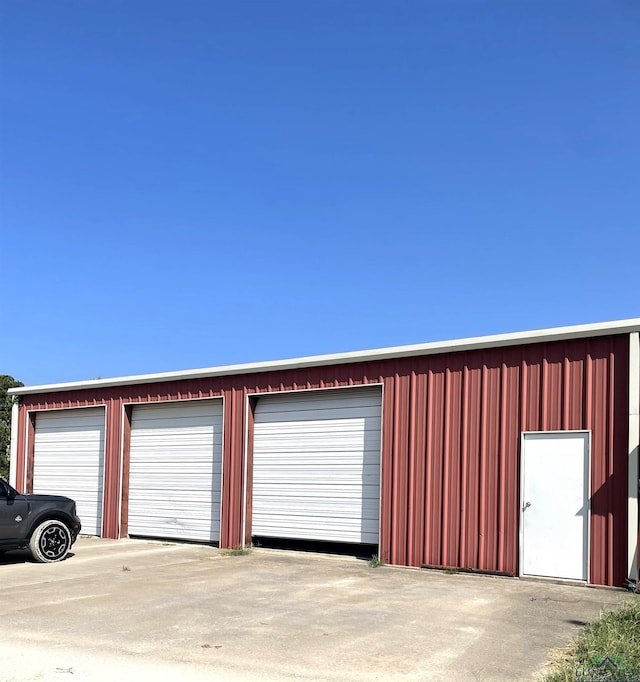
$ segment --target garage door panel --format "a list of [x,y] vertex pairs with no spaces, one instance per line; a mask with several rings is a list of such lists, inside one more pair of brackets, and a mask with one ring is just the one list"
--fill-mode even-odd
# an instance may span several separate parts
[[[144,476],[144,486],[139,486],[139,490],[150,489],[154,489],[162,490],[164,494],[171,494],[171,490],[189,490],[196,486],[201,486],[209,491],[213,488],[212,483],[220,483],[221,475],[213,473],[209,469],[204,476],[202,474],[185,472],[175,476],[169,485],[167,482],[166,461],[158,462],[159,466],[152,470],[136,469],[139,473],[140,477]],[[165,473],[156,470],[165,468]]]
[[152,442],[147,440],[144,444],[136,443],[138,461],[148,460],[153,461],[172,460],[174,452],[179,451],[181,459],[211,460],[210,456],[211,448],[221,447],[220,443],[217,444],[210,439],[204,439],[199,442],[193,442],[176,445],[171,452],[166,452],[164,446],[168,438],[173,438],[170,433],[164,438],[158,439]]
[[[191,475],[197,479],[202,476],[201,469],[206,467],[206,473],[208,477],[213,470],[213,475],[220,475],[221,464],[219,463],[214,467],[211,461],[212,457],[215,452],[215,450],[210,453],[208,457],[187,457],[185,458],[179,457],[180,465],[184,467],[184,471],[180,472],[180,476],[172,484],[180,486],[180,482],[185,480]],[[150,457],[140,461],[136,461],[135,467],[130,468],[137,474],[146,475],[152,478],[157,477],[166,482],[167,467],[171,466],[177,456],[181,455],[180,450],[176,450],[173,457]]]
[[254,418],[252,531],[254,535],[377,544],[378,540],[380,473],[381,391],[377,388],[272,396],[261,396],[257,401]]
[[[376,500],[365,500],[361,503],[354,502],[352,498],[334,499],[329,499],[321,497],[309,498],[300,496],[299,515],[312,515],[320,513],[330,516],[350,516],[362,514],[363,518],[373,518],[377,517],[379,505]],[[258,506],[261,513],[277,515],[279,511],[290,498],[279,496],[270,496],[261,500]]]
[[171,459],[174,452],[179,451],[181,454],[181,458],[194,457],[200,459],[210,459],[210,453],[212,448],[221,447],[221,442],[215,442],[210,437],[199,440],[191,440],[187,442],[176,443],[171,451],[167,451],[164,445],[168,439],[175,442],[175,434],[167,433],[164,437],[153,439],[146,439],[142,442],[136,442],[137,453],[142,461],[145,457],[157,460],[166,459]]
[[105,408],[86,408],[37,413],[35,426],[33,488],[34,493],[61,494],[72,498],[76,503],[77,513],[81,520],[83,534],[100,535],[102,518],[105,426]]
[[[39,436],[38,441],[39,445],[47,445],[52,450],[64,453],[84,452],[87,441],[86,436],[69,431],[59,430],[54,433],[50,434],[45,437]],[[104,446],[104,438],[92,440],[92,442]],[[98,428],[93,426],[89,428]]]
[[[325,524],[308,524],[300,523],[296,530],[296,535],[290,539],[311,540],[322,540],[326,530]],[[329,541],[334,542],[354,543],[353,536],[362,532],[357,525],[350,527],[340,524],[333,528],[331,537]],[[290,536],[284,536],[279,532],[286,519],[282,519],[272,525],[265,525],[264,532],[260,534],[265,537],[279,537],[286,538]],[[377,544],[377,531],[369,534],[365,534],[365,540],[358,541],[361,544]]]
[[[64,494],[77,501],[79,499],[93,499],[98,500],[101,496],[98,489],[99,486],[98,481],[102,476],[102,471],[96,469],[94,472],[73,474],[73,481],[69,482],[69,476],[59,473],[47,477],[46,485],[42,480],[43,476],[39,473],[37,483],[34,479],[34,493],[41,493]],[[69,492],[73,492],[73,497]]]
[[[138,433],[145,433],[145,438],[152,442],[156,440],[161,440],[174,433],[175,429],[167,427],[167,422],[172,423],[180,422],[176,417],[168,417],[164,422],[163,428],[138,428]],[[200,441],[205,440],[210,441],[212,437],[210,430],[210,425],[204,426],[191,427],[186,424],[180,424],[185,441]],[[213,433],[214,442],[220,443],[222,434]]]
[[180,515],[176,514],[176,507],[170,503],[165,506],[156,505],[151,512],[146,512],[144,516],[137,517],[141,520],[143,519],[148,522],[152,520],[157,520],[164,523],[169,519],[179,518],[184,521],[188,520],[193,522],[197,525],[207,527],[211,524],[207,519],[203,519],[202,515],[195,509],[185,510],[181,510]]
[[[80,456],[76,458],[62,457],[58,457],[50,451],[46,454],[55,458],[55,464],[47,474],[47,479],[54,478],[65,481],[71,476],[75,479],[88,477],[92,480],[102,477],[103,470],[103,466],[91,466],[87,460],[87,456]],[[97,488],[99,484],[95,483],[93,487]],[[102,448],[99,453],[103,453]]]
[[362,490],[363,485],[367,485],[374,486],[379,483],[379,474],[373,474],[369,476],[365,476],[356,474],[349,475],[349,472],[339,471],[335,473],[329,473],[323,474],[310,469],[308,476],[303,476],[299,474],[294,475],[284,471],[281,474],[270,472],[269,476],[261,476],[260,481],[255,489],[259,492],[273,484],[286,484],[291,487],[306,484],[312,484],[320,489],[324,489],[326,495],[331,496],[333,487],[337,487],[350,484],[355,491]]
[[[146,410],[146,412],[138,411],[137,422],[139,425],[155,421],[162,422],[166,419],[172,419],[176,418],[185,423],[190,423],[194,420],[203,419],[207,424],[210,416],[210,400],[194,401],[186,401],[149,403],[142,405],[134,405],[134,410]],[[189,412],[185,414],[184,405],[189,404]]]
[[[91,425],[87,426],[80,423],[74,427],[70,426],[68,430],[62,429],[58,430],[54,433],[43,434],[37,433],[35,439],[39,446],[46,446],[48,450],[72,456],[76,454],[82,455],[86,453],[88,444],[90,446],[104,447],[104,437],[100,431],[104,431],[104,423],[101,428]],[[86,428],[85,434],[79,434],[75,431],[71,431],[72,428]]]
[[165,427],[168,421],[180,420],[182,427],[191,429],[196,433],[200,428],[203,432],[208,430],[209,424],[207,415],[202,413],[195,416],[185,417],[180,415],[179,411],[162,409],[160,415],[152,418],[140,418],[137,424],[137,428],[141,430],[147,429],[159,433],[170,431],[173,429]]
[[[380,425],[378,421],[380,413],[364,416],[351,414],[347,419],[344,415],[340,417],[340,410],[332,410],[332,418],[326,418],[326,410],[315,412],[319,419],[309,419],[310,415],[315,413],[306,412],[303,419],[292,419],[288,414],[286,420],[278,421],[275,414],[271,415],[272,421],[257,424],[258,431],[263,431],[267,433],[277,433],[290,430],[313,434],[326,432],[324,426],[339,432],[346,432],[359,430],[362,424],[366,424],[370,428],[380,430]],[[262,412],[259,417],[262,419]]]
[[[322,391],[315,390],[283,393],[277,395],[279,403],[272,403],[264,408],[265,413],[281,410],[286,410],[288,405],[294,405],[296,410],[303,411],[306,409],[314,409],[319,405],[326,405],[330,407],[334,405],[335,391],[329,390]],[[377,405],[377,397],[373,391],[368,395],[362,394],[358,407],[365,405]],[[301,395],[304,400],[304,405],[300,404]],[[363,391],[367,390],[374,387],[363,387]],[[360,390],[359,388],[355,388],[350,390]]]
[[[272,466],[268,466],[262,465],[253,470],[258,472],[260,477],[264,476],[285,475],[294,476],[299,475],[305,477],[314,473],[321,475],[338,476],[342,472],[347,472],[371,475],[377,475],[379,472],[377,467],[371,464],[364,464],[351,461],[342,462],[339,460],[333,460],[333,466],[328,464],[323,463],[315,466],[311,463],[291,461],[289,462],[279,460]],[[339,467],[339,471],[335,470]]]
[[[372,433],[381,432],[377,421],[379,416],[374,416],[370,420],[357,418],[328,419],[323,422],[319,422],[322,416],[321,412],[315,420],[273,422],[269,424],[256,424],[256,433],[270,433],[276,437],[280,434],[285,434],[290,431],[295,431],[310,439],[315,436],[324,437],[328,429],[347,435],[351,433],[362,438],[367,434],[362,430],[363,425],[368,426]],[[376,426],[366,423],[371,420]]]
[[[345,453],[344,455],[338,454],[327,453],[323,455],[321,452],[311,451],[303,462],[293,451],[284,455],[280,452],[274,453],[269,453],[269,459],[273,467],[280,466],[289,468],[293,465],[300,469],[311,466],[316,467],[323,467],[330,470],[341,465],[356,466],[360,468],[378,468],[379,464],[376,462],[363,461],[362,453]],[[271,467],[267,466],[261,462],[257,468],[265,471]]]
[[[342,395],[337,400],[334,391],[317,392],[311,391],[269,396],[263,396],[274,401],[267,405],[263,404],[260,416],[264,415],[266,422],[270,421],[269,415],[280,414],[287,414],[287,420],[302,418],[311,413],[312,417],[307,416],[306,419],[315,420],[319,413],[323,413],[326,419],[330,419],[329,413],[333,412],[340,419],[341,402],[350,398]],[[357,405],[351,405],[352,414],[356,415],[368,412],[373,415],[380,412],[380,405],[379,396],[372,392],[368,397],[362,393]],[[356,391],[360,389],[345,389]],[[259,400],[263,399],[262,395]]]
[[297,461],[293,458],[289,459],[278,458],[274,458],[273,465],[268,466],[261,465],[255,469],[262,476],[268,476],[273,472],[278,473],[278,471],[287,472],[294,474],[297,471],[304,472],[306,476],[310,471],[325,472],[333,476],[334,474],[334,467],[338,467],[343,471],[354,471],[370,473],[376,473],[378,468],[372,464],[364,464],[358,461],[354,458],[347,459],[346,461],[342,458],[333,458],[313,457],[311,461]]
[[46,437],[51,433],[57,431],[62,431],[74,433],[78,433],[77,428],[81,423],[83,432],[94,426],[103,437],[104,431],[104,409],[99,407],[97,408],[90,408],[59,410],[54,410],[37,413],[37,420],[40,430],[40,436]]
[[196,523],[189,519],[181,518],[176,517],[172,519],[168,518],[155,519],[147,517],[136,518],[132,517],[138,528],[138,535],[143,536],[198,541],[202,542],[204,537],[211,535],[213,529],[206,523],[201,522]]
[[[269,436],[269,443],[264,443],[261,439],[256,452],[281,450],[286,453],[296,446],[291,442],[293,438],[297,444],[302,443],[311,450],[316,449],[324,452],[358,450],[368,450],[377,451],[379,447],[380,431],[373,435],[366,443],[362,436],[345,436],[335,431],[335,439],[341,439],[327,442],[326,435],[320,434],[313,438],[301,431],[291,430],[273,435],[260,431],[256,431],[257,436]],[[357,428],[362,429],[362,424]]]
[[219,541],[222,456],[222,404],[220,400],[134,406],[132,413],[130,456],[129,513],[129,534],[206,541]]
[[[165,451],[163,444],[169,439],[174,439],[174,434],[168,433],[163,438],[145,439],[144,443],[135,443],[141,458],[148,457],[153,457],[159,459],[172,457],[171,453]],[[211,448],[216,446],[220,447],[221,443],[217,443],[210,438],[204,437],[199,440],[193,440],[176,444],[173,451],[179,450],[182,456],[187,457],[191,455],[200,458],[206,458],[205,452],[207,448]]]
[[[302,448],[311,456],[314,452],[319,456],[331,456],[343,458],[352,455],[362,462],[362,454],[369,456],[364,460],[374,462],[379,456],[380,440],[379,436],[368,443],[347,441],[339,442],[324,442],[320,439],[311,441],[294,433],[288,433],[288,441],[269,443],[269,446],[263,444],[258,448],[254,450],[254,454],[276,456],[288,457],[299,460],[298,454]],[[264,434],[257,434],[258,438],[264,438]]]
[[[83,440],[86,433],[94,430],[96,437],[104,438],[104,408],[83,408],[81,409],[69,409],[68,411],[78,413],[84,411],[96,410],[99,413],[103,413],[97,419],[95,414],[87,417],[82,415],[72,416],[58,416],[54,414],[55,410],[50,413],[38,412],[35,419],[40,421],[40,429],[39,438],[42,440],[55,440],[57,433],[64,432],[66,438],[73,440]],[[79,424],[82,424],[82,429],[78,430]],[[60,414],[68,410],[59,410]]]
[[[185,496],[188,496],[191,504],[198,506],[198,502],[205,500],[217,500],[218,497],[216,481],[212,486],[209,482],[195,481],[192,483],[185,483],[178,486],[174,487],[172,492],[168,493],[165,488],[160,486],[151,484],[143,489],[137,489],[135,495],[137,500],[155,500],[154,507],[163,505],[166,500],[183,500]],[[153,511],[149,508],[148,513]],[[201,508],[199,513],[203,513]],[[188,504],[185,509],[189,508]]]
[[[177,449],[170,453],[158,452],[166,441],[159,441],[156,445],[150,448],[138,448],[136,456],[136,461],[135,465],[142,468],[147,464],[172,462]],[[179,449],[181,462],[210,462],[211,458],[210,447],[212,443],[203,443],[203,450],[207,449],[207,453],[193,449]],[[213,447],[215,450],[215,443]]]
[[[320,487],[314,484],[301,484],[294,487],[287,485],[282,485],[276,483],[264,485],[259,484],[258,489],[254,484],[254,490],[260,496],[266,497],[273,495],[281,495],[287,498],[293,498],[301,496],[306,498],[319,497],[327,497],[327,492]],[[379,485],[364,486],[360,483],[344,483],[332,486],[331,492],[331,496],[335,498],[346,497],[355,497],[374,498],[379,492]],[[255,495],[254,497],[254,507],[255,505]]]
[[[352,531],[359,531],[363,521],[358,517],[341,517],[337,515],[320,517],[310,513],[308,514],[299,514],[297,517],[297,523],[299,527],[303,526],[308,528],[313,527],[321,529],[326,528],[327,519],[330,521],[334,519],[339,522],[339,527],[343,532]],[[272,524],[281,526],[285,525],[290,517],[289,514],[274,514],[269,515],[268,520]],[[377,519],[365,519],[366,522],[377,521]]]

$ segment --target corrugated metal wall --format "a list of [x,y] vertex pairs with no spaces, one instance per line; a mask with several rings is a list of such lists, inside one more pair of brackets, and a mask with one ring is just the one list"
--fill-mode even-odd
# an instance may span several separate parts
[[[546,343],[392,360],[105,389],[25,396],[20,411],[17,482],[25,480],[25,453],[33,452],[26,442],[28,410],[106,404],[108,417],[105,468],[105,505],[103,535],[117,538],[119,530],[122,405],[131,403],[224,396],[223,494],[221,546],[242,545],[245,431],[251,432],[251,411],[246,425],[247,395],[257,393],[378,383],[384,385],[380,551],[383,558],[393,564],[449,566],[518,574],[519,479],[520,439],[521,431],[589,429],[592,433],[591,583],[623,585],[626,574],[627,524],[626,520],[628,391],[628,338],[627,334],[574,341]],[[27,482],[33,464],[27,463]]]
[[591,503],[591,582],[599,584],[623,584],[626,571],[626,509],[628,382],[627,337],[614,337],[567,343],[544,344],[425,358],[413,363],[400,362],[385,382],[385,423],[383,513],[384,520],[382,546],[388,560],[394,564],[452,566],[518,574],[518,549],[520,433],[527,430],[592,430]]

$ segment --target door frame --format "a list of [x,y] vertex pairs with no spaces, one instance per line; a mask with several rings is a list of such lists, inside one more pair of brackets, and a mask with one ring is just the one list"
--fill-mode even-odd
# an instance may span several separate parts
[[[520,451],[520,482],[519,505],[519,559],[518,576],[523,577],[530,577],[543,580],[559,580],[581,584],[591,584],[590,577],[591,514],[591,476],[592,454],[591,449],[592,431],[588,429],[579,429],[575,430],[561,430],[525,431],[521,432]],[[523,573],[524,533],[524,488],[525,466],[524,461],[526,436],[554,435],[559,436],[573,435],[586,435],[586,442],[587,474],[586,487],[587,493],[586,497],[587,519],[585,558],[585,570],[586,578],[582,580],[542,576],[534,576]]]
[[[134,407],[156,406],[174,404],[196,403],[206,401],[218,401],[222,407],[221,477],[219,493],[220,515],[220,522],[218,528],[218,539],[209,542],[217,542],[220,547],[222,535],[223,517],[223,499],[225,468],[224,461],[226,432],[225,427],[225,413],[226,405],[225,396],[223,394],[194,398],[185,398],[169,400],[147,400],[123,402],[121,406],[122,424],[120,439],[120,451],[119,455],[120,463],[120,491],[118,503],[118,538],[129,537],[128,526],[129,483],[130,475],[130,459],[131,429]],[[122,522],[123,508],[127,510],[126,521]],[[181,539],[175,542],[207,542],[205,541],[194,541]],[[131,415],[127,418],[126,411],[130,407]],[[126,422],[129,435],[125,436],[125,426]],[[124,526],[126,533],[121,533]]]
[[[257,402],[261,398],[267,398],[271,396],[298,395],[317,393],[371,389],[376,388],[380,390],[380,447],[378,505],[378,556],[381,550],[382,524],[383,453],[384,437],[384,382],[374,381],[370,383],[356,384],[344,386],[327,386],[312,388],[273,390],[250,392],[245,395],[244,451],[243,455],[244,465],[242,530],[242,547],[247,546],[246,535],[247,529],[249,496],[253,497],[253,442],[254,438],[252,409],[251,404],[252,400]],[[253,515],[251,511],[251,526],[253,526]],[[247,483],[251,480],[251,486]]]
[[[96,404],[56,408],[47,408],[27,409],[26,416],[25,451],[26,455],[25,459],[23,489],[26,495],[34,492],[28,489],[29,476],[32,482],[35,468],[35,434],[37,427],[37,419],[39,414],[57,412],[65,412],[92,409],[102,409],[104,417],[104,427],[103,446],[101,454],[101,459],[103,470],[101,482],[101,490],[102,500],[100,512],[99,535],[89,537],[104,537],[105,513],[106,509],[105,500],[105,494],[107,478],[107,446],[109,407],[105,402]],[[32,419],[34,420],[32,429],[28,428]],[[81,531],[80,535],[89,535]]]

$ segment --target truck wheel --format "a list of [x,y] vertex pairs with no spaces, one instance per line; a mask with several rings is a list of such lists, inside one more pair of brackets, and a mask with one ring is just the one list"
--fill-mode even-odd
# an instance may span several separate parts
[[59,561],[65,558],[70,548],[72,543],[70,530],[64,523],[58,520],[45,520],[35,530],[32,535],[29,543],[31,552],[34,558],[37,562],[48,563]]

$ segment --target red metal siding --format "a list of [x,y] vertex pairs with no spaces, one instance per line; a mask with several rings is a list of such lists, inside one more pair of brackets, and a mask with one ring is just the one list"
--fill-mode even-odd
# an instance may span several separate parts
[[246,393],[242,387],[225,390],[224,419],[223,487],[222,502],[222,523],[220,544],[224,547],[239,547],[243,545],[242,532],[244,469],[244,432]]
[[26,477],[26,482],[25,486],[28,493],[33,493],[33,488],[34,466],[33,468],[35,449],[35,435],[36,417],[35,413],[30,413],[27,422],[27,447],[26,454],[27,458]]
[[103,505],[104,511],[102,521],[102,536],[110,538],[119,537],[119,523],[121,458],[122,404],[117,398],[112,398],[107,401],[106,414],[105,447],[103,495]]
[[128,404],[124,409],[122,428],[123,441],[122,452],[122,482],[121,499],[120,522],[120,529],[113,535],[115,537],[128,535],[129,488],[130,480],[130,457],[131,435],[132,407]]
[[[380,377],[385,387],[384,410],[381,551],[392,563],[415,565],[451,565],[517,574],[518,554],[520,435],[522,431],[591,429],[592,433],[592,485],[591,582],[598,584],[623,584],[625,574],[627,525],[626,510],[628,383],[628,337],[619,336],[572,342],[543,344],[386,362],[350,369],[351,384],[363,370],[362,383]],[[309,373],[339,374],[340,368],[326,368]],[[327,377],[323,385],[341,385],[340,375],[332,383]],[[290,387],[281,382],[278,389]],[[307,388],[315,383],[308,378]]]
[[17,437],[17,458],[15,464],[15,473],[16,489],[23,493],[27,492],[24,485],[26,460],[27,456],[26,449],[26,430],[27,414],[26,410],[21,407],[18,414]]
[[[391,563],[414,565],[449,566],[518,574],[518,549],[520,437],[521,431],[590,429],[592,434],[591,582],[598,584],[623,584],[626,572],[626,508],[628,384],[628,338],[619,336],[577,342],[542,344],[403,361],[405,369],[398,365],[387,390],[394,398],[385,400],[385,429],[393,433],[391,456],[384,460],[391,483],[383,487],[383,519],[391,519],[389,536],[382,535],[382,551]],[[405,411],[407,403],[414,424],[424,418],[427,434],[423,446],[420,429],[408,436]]]
[[181,400],[224,396],[224,454],[221,546],[230,547],[242,544],[245,439],[247,395],[255,393],[382,383],[383,409],[380,554],[392,564],[450,566],[518,574],[518,552],[520,439],[522,431],[591,429],[592,435],[591,583],[622,585],[626,576],[627,523],[626,519],[628,392],[628,335],[619,335],[585,340],[545,343],[419,357],[245,375],[24,396],[20,414],[18,482],[24,474],[26,411],[89,405],[106,405],[109,418],[106,437],[104,535],[117,538],[121,531],[119,526],[122,411],[123,404],[164,400]]

